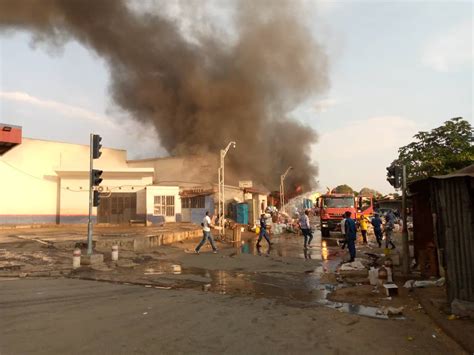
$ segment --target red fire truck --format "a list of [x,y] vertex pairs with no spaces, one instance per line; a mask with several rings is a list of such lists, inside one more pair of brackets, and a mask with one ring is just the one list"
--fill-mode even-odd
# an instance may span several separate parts
[[373,200],[372,196],[361,196],[355,197],[354,194],[348,194],[328,193],[320,196],[317,201],[316,206],[319,209],[321,233],[322,237],[330,237],[330,231],[340,230],[340,223],[343,218],[343,214],[348,211],[351,212],[351,218],[358,218],[361,214],[370,217],[373,215]]

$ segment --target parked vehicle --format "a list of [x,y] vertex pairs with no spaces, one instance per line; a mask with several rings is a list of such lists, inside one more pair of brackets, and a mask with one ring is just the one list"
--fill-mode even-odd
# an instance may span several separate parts
[[344,213],[348,211],[351,212],[352,218],[358,218],[361,214],[370,217],[373,215],[373,200],[372,196],[361,196],[355,197],[354,194],[344,194],[328,193],[320,196],[317,201],[316,206],[319,211],[320,221],[320,225],[322,237],[329,237],[331,231],[340,230],[340,222],[342,221]]

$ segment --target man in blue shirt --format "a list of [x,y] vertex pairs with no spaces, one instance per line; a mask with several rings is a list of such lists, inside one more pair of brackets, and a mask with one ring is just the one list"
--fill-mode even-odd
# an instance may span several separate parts
[[383,236],[382,227],[383,222],[378,213],[375,213],[375,215],[371,222],[371,223],[374,228],[374,233],[376,237],[377,242],[379,246],[379,249],[382,245],[382,240]]
[[357,234],[357,230],[355,222],[351,217],[351,213],[352,212],[348,211],[345,214],[346,221],[345,224],[345,229],[347,245],[349,250],[350,255],[350,259],[349,263],[355,261],[356,251],[355,243]]
[[265,213],[263,213],[261,214],[260,223],[260,230],[259,237],[257,243],[257,247],[260,247],[260,243],[263,236],[264,237],[268,243],[269,246],[271,246],[271,243],[268,236],[266,221],[266,217]]

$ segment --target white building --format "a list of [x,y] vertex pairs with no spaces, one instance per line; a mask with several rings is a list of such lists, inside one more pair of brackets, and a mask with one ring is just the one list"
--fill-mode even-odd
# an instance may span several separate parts
[[[19,143],[8,150],[3,149],[0,159],[0,224],[63,223],[87,223],[89,198],[89,146],[24,138]],[[125,150],[103,148],[101,158],[94,160],[94,167],[103,171],[101,201],[98,208],[93,208],[93,217],[97,222],[116,224],[127,223],[131,220],[144,220],[149,224],[181,220],[181,204],[178,186],[153,186],[154,172],[153,167],[129,167]],[[8,133],[4,129],[7,125],[0,124],[0,129],[3,133],[0,137],[0,147]]]
[[[101,157],[94,160],[94,169],[103,170],[101,188],[101,201],[98,208],[93,208],[93,220],[99,223],[118,224],[127,224],[131,221],[146,221],[147,225],[178,221],[200,223],[206,211],[217,214],[217,155],[210,154],[181,157],[158,158],[139,160],[127,160],[126,150],[103,148]],[[21,138],[21,127],[0,124],[0,224],[65,223],[88,223],[90,146],[25,138]],[[258,219],[259,211],[267,206],[267,198],[265,189],[245,189],[226,184],[225,189],[226,205],[238,203],[247,203],[249,207],[249,224]],[[238,182],[237,174],[230,169],[225,182]],[[232,207],[226,208],[226,214],[231,214]]]

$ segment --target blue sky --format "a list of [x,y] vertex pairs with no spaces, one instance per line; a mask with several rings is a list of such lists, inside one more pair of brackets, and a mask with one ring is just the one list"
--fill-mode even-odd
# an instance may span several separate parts
[[[320,167],[319,181],[322,189],[346,183],[357,189],[367,186],[389,193],[392,189],[385,180],[385,167],[397,156],[397,148],[408,143],[416,132],[433,128],[452,117],[462,116],[472,121],[473,105],[473,2],[439,1],[403,1],[381,2],[330,1],[318,2],[307,1],[310,24],[315,36],[327,49],[330,60],[330,74],[331,86],[326,95],[311,98],[291,113],[293,117],[313,127],[319,133],[319,143],[313,147],[312,158]],[[104,135],[104,145],[128,150],[130,158],[165,154],[149,127],[139,127],[124,114],[114,108],[107,94],[108,72],[103,61],[75,42],[68,42],[61,51],[43,45],[32,47],[29,33],[16,32],[0,35],[0,122],[23,125],[24,136],[86,144],[91,131]]]

